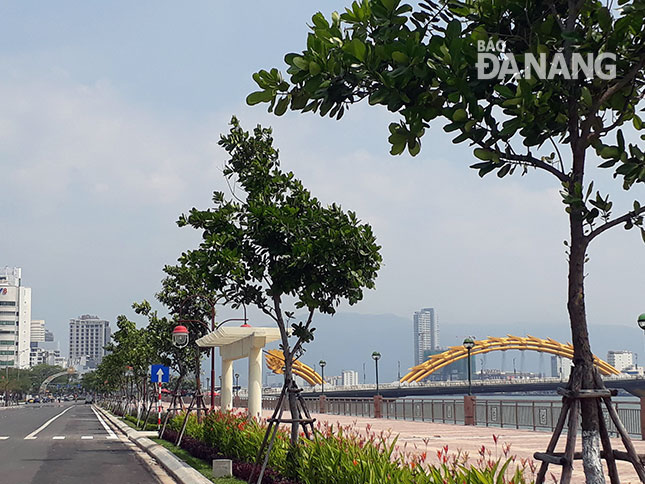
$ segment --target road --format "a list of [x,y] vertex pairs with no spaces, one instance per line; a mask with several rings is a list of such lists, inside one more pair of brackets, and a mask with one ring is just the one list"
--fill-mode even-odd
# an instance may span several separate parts
[[159,483],[148,466],[141,461],[126,440],[115,434],[92,405],[79,403],[42,404],[11,407],[0,410],[0,484],[66,484],[81,483],[104,484]]

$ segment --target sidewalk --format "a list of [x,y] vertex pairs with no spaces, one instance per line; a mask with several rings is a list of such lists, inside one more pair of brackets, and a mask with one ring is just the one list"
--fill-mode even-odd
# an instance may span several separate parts
[[[550,432],[542,432],[490,427],[457,425],[425,422],[380,419],[312,413],[317,422],[326,422],[330,424],[351,425],[365,435],[367,424],[377,433],[392,431],[392,437],[399,435],[398,444],[401,449],[407,444],[406,450],[420,453],[427,451],[429,464],[437,464],[437,451],[447,445],[449,454],[455,453],[459,450],[468,452],[472,460],[477,460],[482,445],[492,451],[492,457],[503,456],[503,445],[510,445],[510,455],[516,455],[518,465],[521,459],[530,459],[535,463],[537,472],[540,462],[533,460],[533,453],[537,451],[544,452],[552,435]],[[617,461],[617,466],[621,483],[640,483],[637,475],[630,463]],[[585,483],[582,460],[575,460],[572,483]],[[551,473],[559,480],[560,472],[559,466],[549,465],[546,482],[552,482]],[[636,452],[645,454],[645,441],[633,439]],[[612,449],[625,450],[620,439],[612,438]],[[560,438],[556,451],[564,452],[566,434]],[[264,410],[263,417],[267,418],[271,416],[272,411]],[[580,435],[576,450],[581,450]],[[498,436],[497,447],[492,435]],[[289,412],[285,410],[283,416],[288,419]]]

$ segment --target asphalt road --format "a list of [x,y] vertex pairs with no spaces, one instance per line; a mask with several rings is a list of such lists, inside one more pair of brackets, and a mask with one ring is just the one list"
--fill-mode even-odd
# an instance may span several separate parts
[[76,483],[107,484],[154,483],[158,482],[147,466],[140,461],[132,450],[111,429],[94,410],[91,404],[75,403],[29,405],[0,409],[0,484],[72,484]]

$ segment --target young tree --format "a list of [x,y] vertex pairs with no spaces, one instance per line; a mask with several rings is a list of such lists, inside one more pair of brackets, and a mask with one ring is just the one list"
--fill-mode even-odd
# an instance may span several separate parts
[[[600,169],[613,171],[613,177],[621,179],[625,191],[645,181],[645,154],[633,141],[644,126],[636,110],[644,95],[645,73],[645,2],[619,0],[620,10],[610,2],[571,0],[528,2],[524,0],[492,0],[436,2],[425,0],[416,9],[397,0],[366,0],[355,2],[342,14],[332,13],[330,21],[317,12],[303,53],[285,55],[291,82],[285,81],[277,69],[253,74],[261,90],[248,95],[248,104],[270,102],[270,109],[279,116],[289,109],[340,118],[349,106],[364,99],[401,114],[401,121],[390,125],[391,154],[419,154],[422,138],[434,119],[444,121],[444,131],[457,133],[453,143],[470,143],[479,162],[471,165],[482,176],[495,171],[499,177],[536,169],[552,174],[559,183],[569,222],[568,259],[568,310],[575,355],[570,387],[592,389],[602,384],[594,370],[586,319],[584,289],[585,263],[590,242],[614,226],[639,227],[643,233],[644,208],[638,200],[616,217],[608,194],[596,193],[588,177],[592,163],[601,158]],[[603,482],[599,452],[599,414],[594,401],[582,400],[582,431],[584,466],[587,482]],[[504,41],[506,53],[512,53],[519,73],[515,75],[510,60],[499,52],[489,52],[490,63],[499,62],[501,76],[483,76],[481,48],[489,45]],[[593,73],[581,73],[580,57],[586,62],[601,54],[615,54],[615,71],[601,63]],[[529,62],[543,55],[547,66],[558,63],[563,75],[549,69],[541,76]]]
[[[179,226],[191,226],[202,231],[202,241],[199,248],[183,254],[179,262],[195,271],[201,281],[213,293],[222,294],[228,304],[238,308],[241,304],[254,305],[275,321],[281,333],[281,345],[285,358],[285,386],[291,388],[293,360],[304,351],[303,345],[313,339],[313,318],[316,311],[332,315],[342,299],[354,304],[362,299],[364,288],[372,288],[381,262],[380,249],[369,225],[361,224],[353,212],[345,212],[337,205],[325,206],[310,194],[292,172],[284,172],[280,169],[277,150],[273,147],[272,130],[258,126],[251,134],[241,128],[237,119],[233,117],[229,134],[221,137],[219,144],[229,153],[230,158],[225,164],[224,175],[242,189],[228,201],[223,192],[215,192],[213,197],[214,207],[206,210],[193,209],[179,220]],[[288,325],[295,313],[288,309],[305,309],[305,320],[291,325],[296,342],[290,343]],[[292,417],[297,418],[296,395],[290,392],[288,401]],[[298,422],[293,422],[290,442],[296,444],[298,437]]]
[[149,339],[153,355],[152,361],[168,366],[179,375],[175,381],[176,385],[174,391],[176,394],[181,387],[182,382],[188,373],[196,371],[199,351],[194,344],[190,344],[183,348],[176,347],[172,341],[172,332],[176,325],[174,320],[164,317],[159,318],[157,311],[153,311],[149,301],[144,301],[141,303],[134,303],[133,307],[136,313],[144,316],[148,319],[148,323],[145,329]]

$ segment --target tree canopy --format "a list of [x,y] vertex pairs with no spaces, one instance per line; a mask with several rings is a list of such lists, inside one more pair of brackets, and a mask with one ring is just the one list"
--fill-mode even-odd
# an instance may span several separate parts
[[[528,1],[523,0],[421,1],[417,8],[397,0],[357,0],[341,14],[335,12],[327,19],[321,12],[314,15],[304,51],[286,54],[288,81],[277,68],[259,71],[252,76],[261,89],[247,96],[247,104],[269,103],[269,110],[282,116],[288,109],[341,118],[349,106],[365,99],[400,115],[401,120],[388,126],[392,155],[407,151],[414,156],[420,153],[422,139],[438,121],[446,132],[455,132],[454,144],[469,143],[478,161],[470,166],[483,176],[494,171],[499,177],[541,169],[557,179],[569,221],[567,303],[574,347],[574,370],[569,384],[573,390],[603,387],[599,376],[594,372],[586,318],[584,284],[587,250],[592,240],[614,226],[639,227],[645,242],[643,194],[633,189],[645,182],[645,154],[639,146],[644,122],[639,114],[645,89],[645,3],[640,0],[618,0],[618,9],[610,2],[579,0]],[[583,459],[587,482],[604,482],[600,463],[598,409],[592,401],[582,401]],[[621,181],[623,190],[635,193],[631,205],[616,217],[610,195],[593,189],[591,161]],[[501,67],[496,75],[484,75],[485,61]],[[551,67],[543,72],[531,62],[537,58]],[[602,58],[613,60],[610,66],[595,62]]]
[[[237,119],[233,117],[228,135],[222,135],[219,144],[231,155],[224,168],[224,174],[235,187],[229,198],[222,192],[215,192],[213,198],[214,207],[206,210],[193,209],[179,220],[179,226],[190,226],[203,232],[200,248],[183,253],[179,264],[191,269],[209,292],[222,295],[226,303],[233,306],[254,305],[275,321],[281,332],[281,344],[285,357],[285,381],[288,385],[292,380],[291,367],[293,359],[303,351],[303,344],[313,340],[313,316],[316,311],[332,315],[342,300],[354,304],[362,300],[364,288],[372,288],[381,262],[380,249],[370,226],[360,222],[355,213],[343,211],[337,204],[326,206],[313,196],[292,173],[281,170],[277,150],[273,145],[272,129],[257,126],[251,134],[243,130]],[[305,320],[291,325],[296,342],[290,345],[288,326],[298,308],[306,311]],[[297,409],[290,393],[290,407],[294,416]],[[294,442],[298,436],[296,422],[292,436]]]

